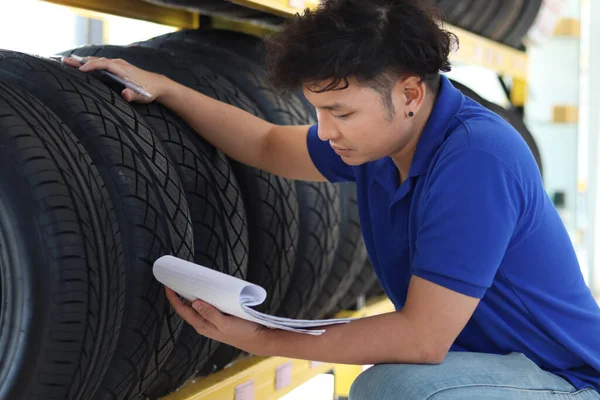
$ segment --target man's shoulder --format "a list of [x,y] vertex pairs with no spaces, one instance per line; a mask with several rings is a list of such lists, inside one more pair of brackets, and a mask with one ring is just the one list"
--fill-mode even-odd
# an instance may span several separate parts
[[[527,144],[518,131],[503,118],[482,106],[466,106],[456,116],[452,129],[448,132],[445,140],[438,152],[436,159],[441,160],[447,157],[455,157],[459,154],[465,157],[477,153],[484,153],[497,160],[522,179],[535,178],[539,173],[539,169],[531,151]],[[478,161],[475,156],[474,162]]]

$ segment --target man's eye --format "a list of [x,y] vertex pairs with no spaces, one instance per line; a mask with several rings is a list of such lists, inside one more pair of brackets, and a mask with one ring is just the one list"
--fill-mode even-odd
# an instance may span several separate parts
[[351,113],[346,113],[348,114],[338,115],[334,115],[335,118],[340,119],[344,119],[350,116],[351,115],[353,114]]

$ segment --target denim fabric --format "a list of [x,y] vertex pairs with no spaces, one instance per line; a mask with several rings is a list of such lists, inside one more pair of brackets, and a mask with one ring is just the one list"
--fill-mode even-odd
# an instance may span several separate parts
[[521,353],[514,353],[503,355],[463,352],[449,352],[443,363],[436,365],[406,364],[386,364],[376,365],[363,372],[356,380],[352,386],[349,399],[354,400],[467,400],[491,399],[496,400],[543,400],[547,399],[560,400],[600,400],[600,394],[591,388],[577,389],[561,377],[541,369],[533,362]]

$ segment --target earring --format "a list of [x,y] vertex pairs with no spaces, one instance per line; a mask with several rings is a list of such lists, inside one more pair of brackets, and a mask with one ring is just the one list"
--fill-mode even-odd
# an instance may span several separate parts
[[411,110],[408,114],[409,117],[413,117],[414,115],[414,114]]

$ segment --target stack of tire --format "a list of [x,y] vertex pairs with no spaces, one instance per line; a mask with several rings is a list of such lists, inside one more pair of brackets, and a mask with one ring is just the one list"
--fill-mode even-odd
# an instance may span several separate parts
[[543,5],[543,0],[436,0],[437,5],[449,23],[476,34],[515,48],[522,48],[524,40],[537,18]]
[[[354,306],[360,298],[383,293],[368,261],[361,234],[354,186],[286,180],[235,162],[205,141],[178,116],[159,104],[128,104],[119,97],[122,87],[96,73],[84,73],[51,59],[10,51],[0,51],[0,364],[0,399],[155,399],[172,392],[190,378],[205,375],[224,367],[240,355],[239,351],[200,336],[173,311],[151,269],[158,257],[170,254],[264,286],[270,296],[258,309],[273,314],[296,318],[323,318]],[[124,59],[142,68],[165,75],[190,88],[277,124],[314,124],[315,112],[299,92],[285,97],[272,91],[267,84],[258,39],[230,32],[179,31],[127,47],[107,46],[83,47],[64,53]],[[242,43],[255,44],[251,53]]]
[[[446,21],[465,30],[517,49],[523,48],[525,39],[532,28],[538,23],[545,22],[537,19],[542,15],[545,8],[556,8],[556,5],[549,7],[544,0],[435,0],[435,3],[442,13]],[[229,15],[237,19],[258,20],[264,20],[265,16],[242,7],[233,5],[229,1],[219,0],[144,0],[150,3],[176,8],[180,8],[197,11],[205,15]],[[280,21],[275,21],[276,25],[284,22]]]

